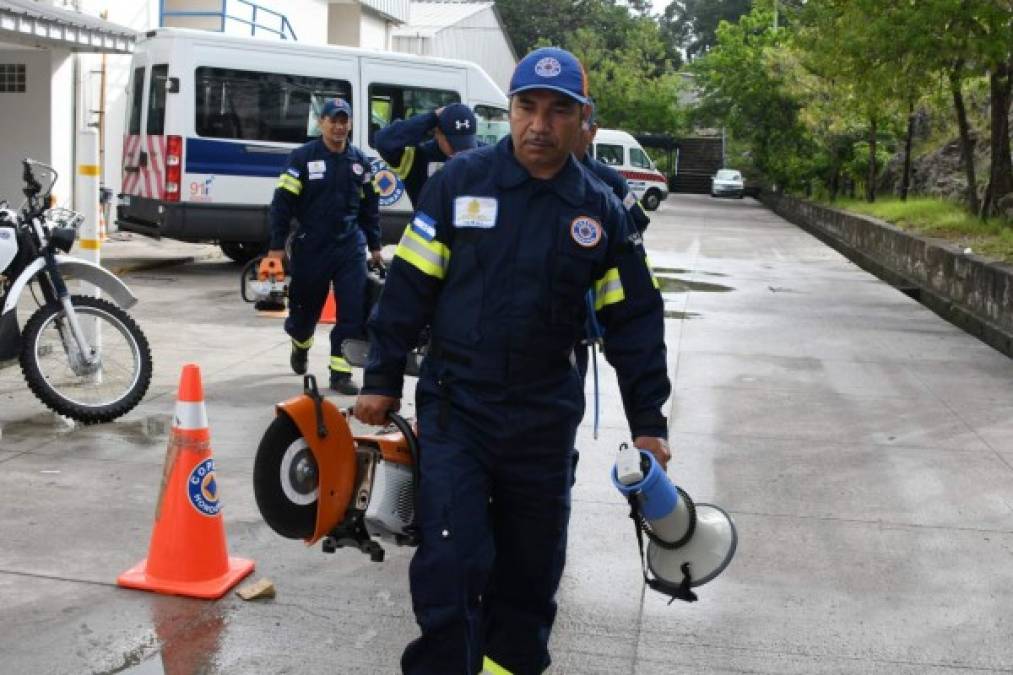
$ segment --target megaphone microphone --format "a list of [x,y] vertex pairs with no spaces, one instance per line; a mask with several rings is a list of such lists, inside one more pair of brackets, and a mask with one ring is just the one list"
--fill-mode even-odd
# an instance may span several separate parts
[[[676,599],[692,602],[699,598],[691,589],[713,580],[727,567],[734,555],[737,545],[737,531],[731,518],[722,508],[709,504],[696,504],[685,491],[674,485],[651,453],[627,446],[623,443],[612,472],[613,484],[627,499],[631,508],[630,516],[634,521],[644,580],[649,587],[670,597],[670,603]],[[643,538],[645,533],[649,541],[645,560]],[[648,569],[654,577],[648,577]]]

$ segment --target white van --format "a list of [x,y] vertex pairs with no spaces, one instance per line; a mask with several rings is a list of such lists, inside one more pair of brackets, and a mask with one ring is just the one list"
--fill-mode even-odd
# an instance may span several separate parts
[[626,178],[631,189],[646,210],[654,211],[668,196],[668,185],[666,177],[658,171],[654,163],[634,137],[625,131],[610,129],[598,129],[593,142],[593,157],[615,169]]
[[[268,211],[278,177],[291,150],[319,133],[316,116],[325,98],[340,96],[351,102],[354,114],[351,142],[373,157],[372,140],[376,131],[393,121],[454,102],[464,102],[475,110],[483,140],[494,142],[506,132],[507,98],[487,74],[474,63],[388,52],[244,38],[197,30],[157,29],[136,45],[130,78],[123,151],[123,181],[116,221],[122,230],[192,242],[217,241],[229,257],[242,261],[257,253],[269,239]],[[412,209],[400,179],[378,159],[374,165],[381,194],[381,222],[385,241],[397,241]]]

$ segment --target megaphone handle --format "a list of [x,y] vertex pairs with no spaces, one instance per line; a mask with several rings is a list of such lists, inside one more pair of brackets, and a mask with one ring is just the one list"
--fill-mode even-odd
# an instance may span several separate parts
[[635,493],[630,493],[627,498],[631,508],[630,517],[634,523],[642,574],[646,585],[654,590],[670,596],[669,604],[677,599],[689,602],[697,601],[698,597],[691,589],[692,577],[689,563],[683,563],[681,567],[683,578],[678,587],[660,578],[649,578],[644,552],[642,518]]

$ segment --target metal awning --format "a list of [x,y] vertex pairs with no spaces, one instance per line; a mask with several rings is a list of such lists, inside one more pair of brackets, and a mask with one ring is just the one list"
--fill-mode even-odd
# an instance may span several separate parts
[[80,12],[54,7],[29,0],[0,0],[0,41],[38,48],[57,47],[76,52],[128,54],[132,52],[136,41],[140,34],[136,31]]

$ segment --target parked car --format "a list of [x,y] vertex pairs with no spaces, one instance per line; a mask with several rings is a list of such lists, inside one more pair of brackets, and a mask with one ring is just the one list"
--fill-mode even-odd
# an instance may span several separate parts
[[710,193],[712,197],[731,196],[741,199],[744,195],[745,191],[745,185],[742,175],[739,171],[730,169],[720,169],[712,178],[712,184]]

